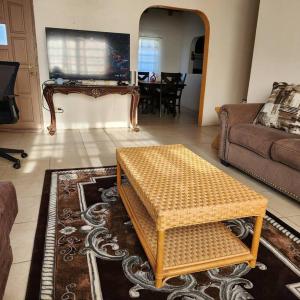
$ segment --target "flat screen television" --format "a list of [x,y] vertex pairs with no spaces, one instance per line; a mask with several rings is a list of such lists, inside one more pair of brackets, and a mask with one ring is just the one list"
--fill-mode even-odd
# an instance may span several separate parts
[[49,70],[49,77],[52,79],[60,78],[74,80],[104,80],[129,81],[130,73],[130,34],[88,31],[52,28],[46,28],[46,35]]

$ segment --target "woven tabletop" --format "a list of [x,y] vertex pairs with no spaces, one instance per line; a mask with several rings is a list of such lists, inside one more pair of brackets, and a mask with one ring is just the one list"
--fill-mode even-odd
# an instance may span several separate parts
[[167,145],[163,146],[117,148],[117,160],[152,218],[156,222],[157,229],[162,230],[174,227],[205,223],[250,216],[260,216],[264,215],[267,203],[265,198],[251,189],[212,165],[182,145]]

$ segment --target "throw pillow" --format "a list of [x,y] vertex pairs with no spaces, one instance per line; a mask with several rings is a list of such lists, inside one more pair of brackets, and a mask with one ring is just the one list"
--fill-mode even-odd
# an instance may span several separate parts
[[280,106],[279,110],[278,121],[278,127],[290,133],[296,134],[300,134],[300,85],[288,85],[281,94]]
[[255,119],[254,123],[287,131],[288,132],[296,134],[300,134],[300,85],[289,85],[284,82],[274,82],[272,91],[267,101]]

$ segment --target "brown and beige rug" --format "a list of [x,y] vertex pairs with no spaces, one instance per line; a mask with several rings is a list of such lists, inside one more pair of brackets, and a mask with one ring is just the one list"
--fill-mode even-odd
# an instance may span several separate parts
[[[296,299],[300,296],[300,238],[297,232],[270,214],[265,217],[257,266],[254,270],[243,264],[182,276],[169,280],[162,289],[155,289],[153,274],[137,237],[117,192],[116,184],[115,167],[106,167],[93,169],[51,170],[46,172],[42,199],[26,296],[26,300],[43,299],[79,300],[98,299],[111,300],[134,299],[156,300],[163,299],[173,300],[250,299],[279,300]],[[251,242],[252,226],[251,219],[228,221],[227,225],[247,244]]]

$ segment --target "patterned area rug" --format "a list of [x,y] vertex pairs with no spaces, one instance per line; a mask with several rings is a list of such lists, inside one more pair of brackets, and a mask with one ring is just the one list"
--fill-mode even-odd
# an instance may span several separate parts
[[[166,299],[170,300],[247,299],[298,299],[300,294],[300,243],[299,234],[269,213],[265,218],[257,265],[256,269],[251,269],[245,264],[186,275],[168,280],[166,285],[160,289],[154,288],[154,279],[152,271],[119,196],[116,187],[115,166],[95,169],[51,170],[46,172],[42,199],[26,296],[26,300],[41,299],[86,299],[120,300],[125,299]],[[251,219],[229,221],[225,224],[247,244],[250,245],[253,226]]]

